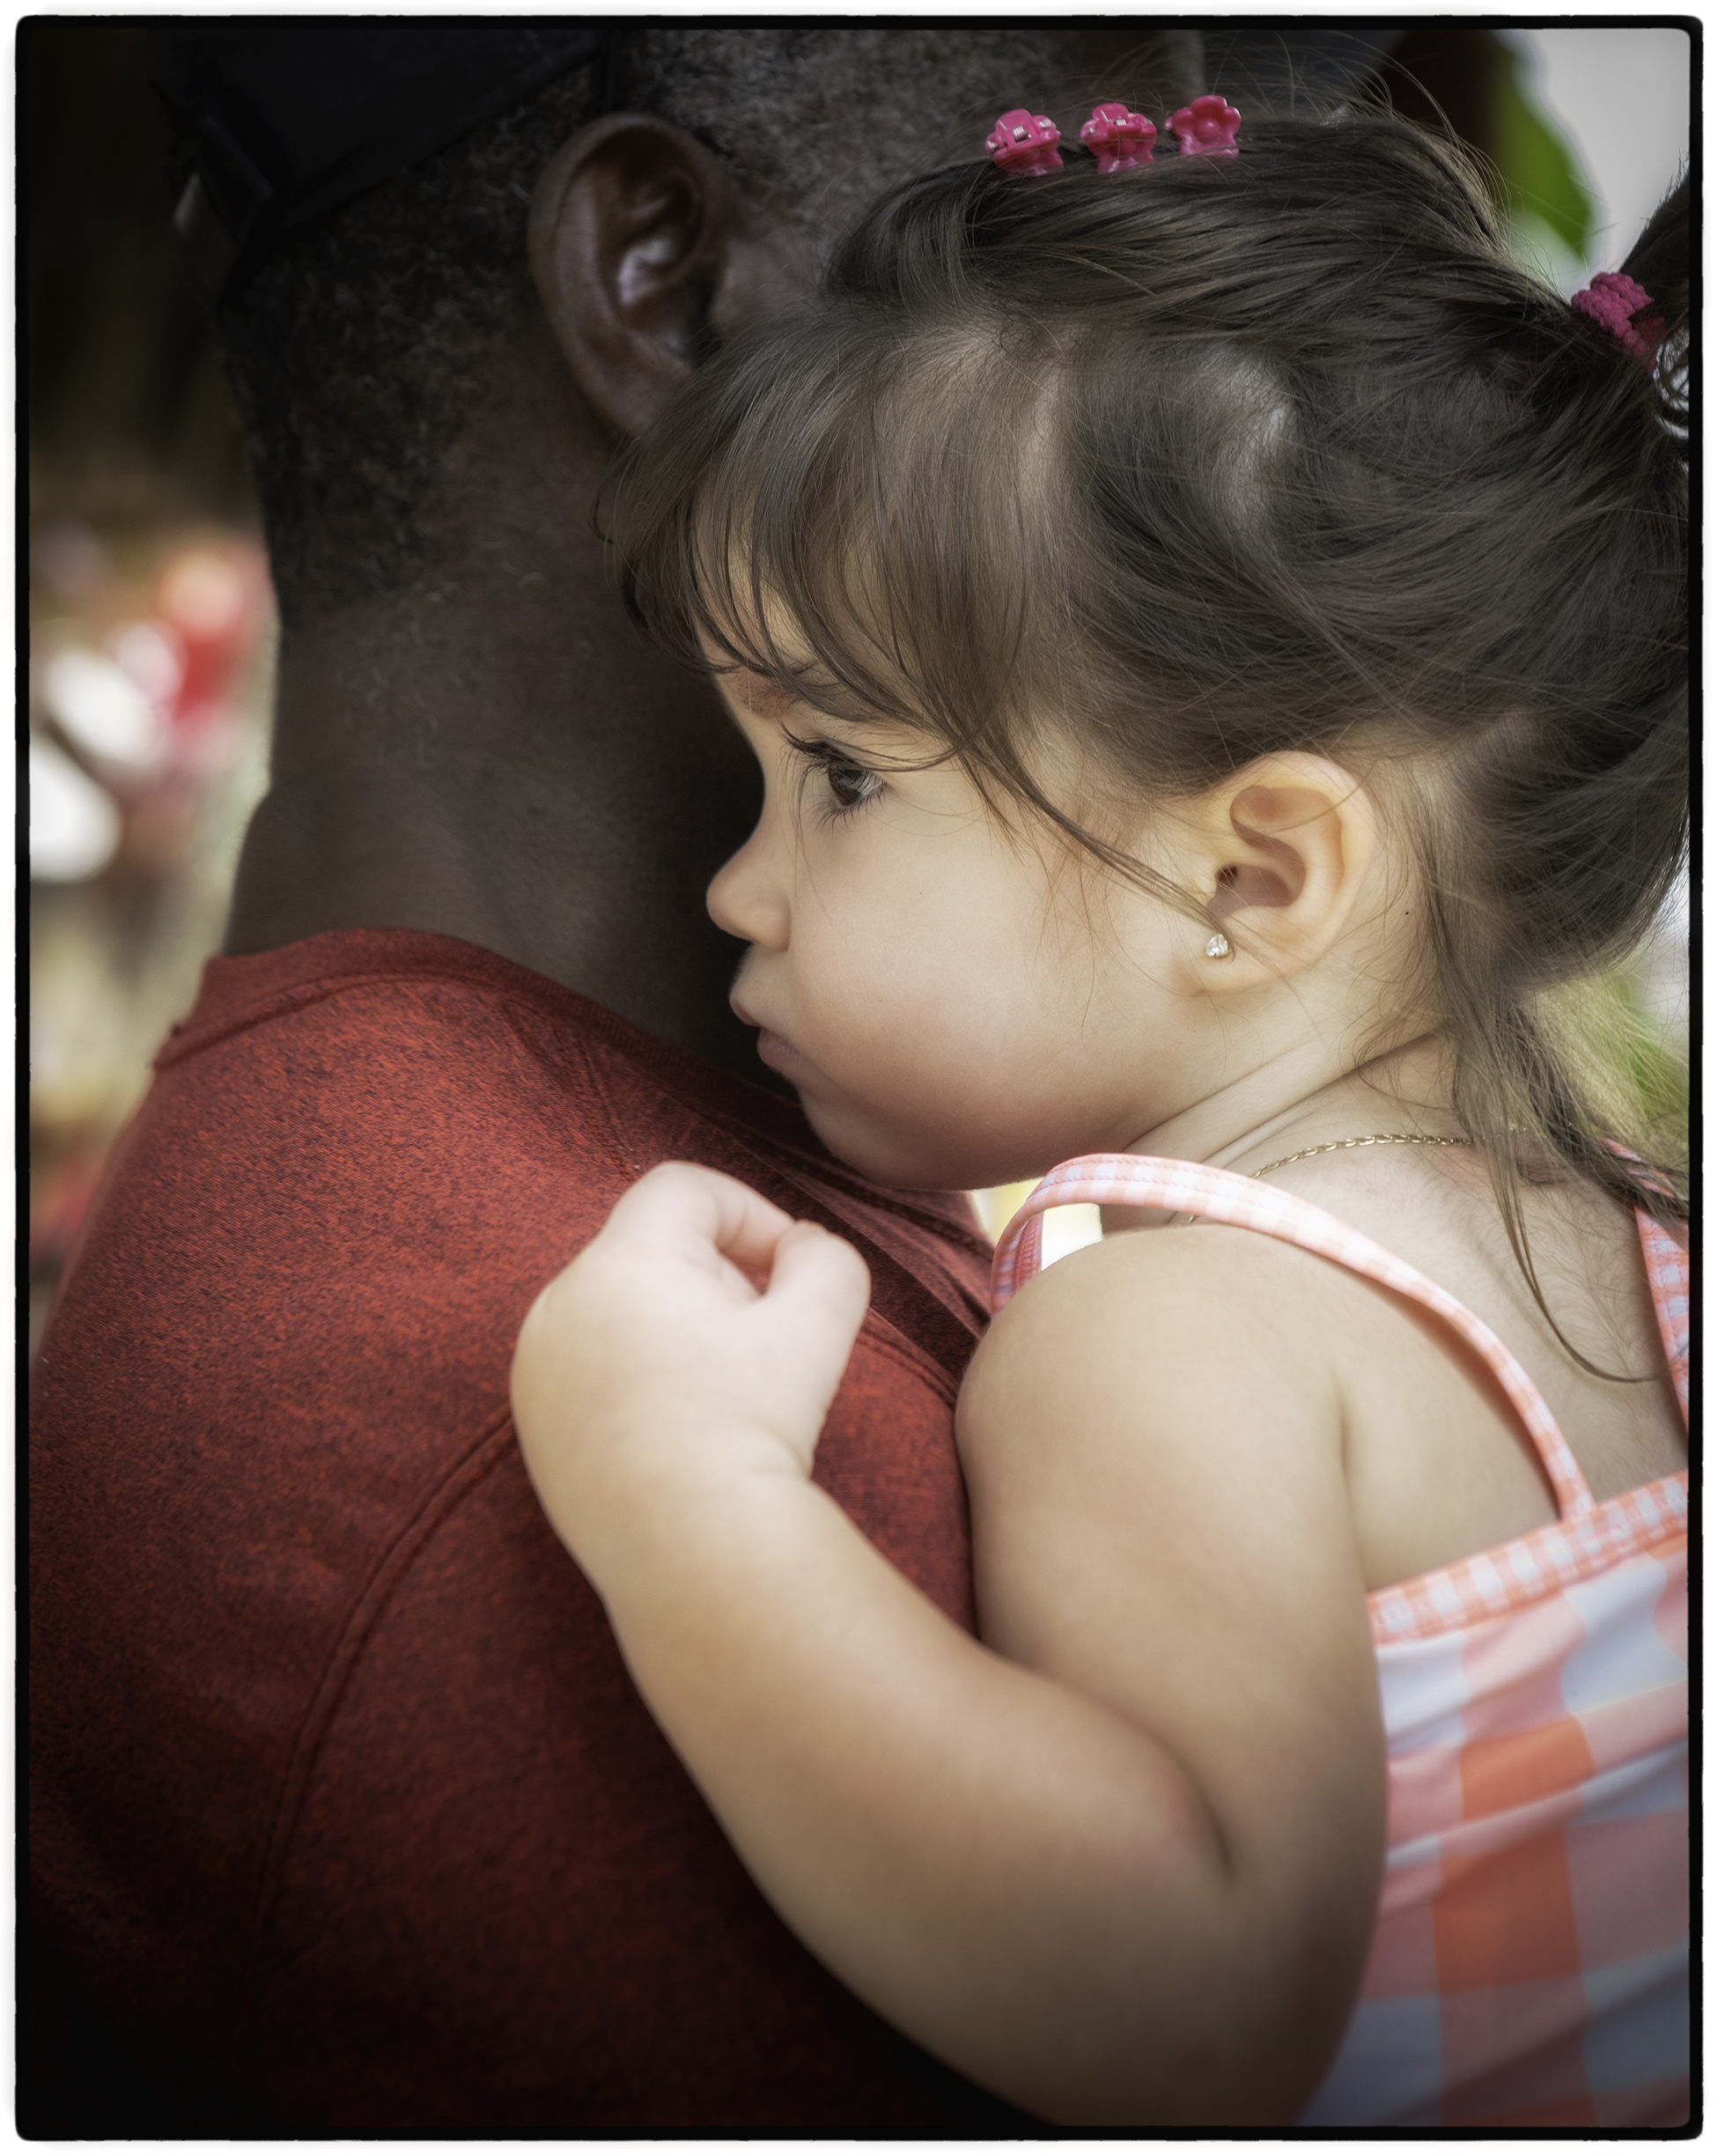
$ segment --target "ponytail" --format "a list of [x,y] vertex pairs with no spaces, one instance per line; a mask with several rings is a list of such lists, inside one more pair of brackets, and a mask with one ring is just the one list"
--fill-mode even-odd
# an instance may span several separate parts
[[1691,327],[1691,179],[1685,173],[1649,220],[1622,268],[1652,297],[1652,311],[1664,328],[1654,368],[1672,422],[1682,423],[1686,414],[1686,361]]

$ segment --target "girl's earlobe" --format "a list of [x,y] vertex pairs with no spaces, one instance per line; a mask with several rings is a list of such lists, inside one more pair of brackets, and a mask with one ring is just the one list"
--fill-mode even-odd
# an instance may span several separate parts
[[[1352,774],[1322,756],[1296,751],[1257,760],[1207,796],[1204,816],[1212,934],[1203,946],[1206,961],[1220,964],[1238,955],[1288,975],[1316,962],[1343,932],[1360,898],[1376,849],[1377,825],[1370,798]],[[1245,962],[1235,971],[1237,982],[1252,975]]]

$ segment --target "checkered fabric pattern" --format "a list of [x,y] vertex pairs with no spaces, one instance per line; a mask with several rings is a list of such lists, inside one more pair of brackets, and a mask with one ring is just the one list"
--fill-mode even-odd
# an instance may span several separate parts
[[[1337,2058],[1301,2124],[1308,2127],[1623,2128],[1676,2125],[1689,2117],[1686,1474],[1596,1503],[1537,1388],[1489,1328],[1424,1275],[1306,1201],[1200,1164],[1131,1156],[1090,1156],[1063,1164],[1043,1180],[1003,1233],[992,1269],[992,1306],[999,1309],[1040,1266],[1042,1214],[1065,1203],[1133,1204],[1257,1229],[1330,1258],[1437,1313],[1483,1357],[1523,1417],[1556,1493],[1559,1518],[1549,1527],[1368,1597],[1389,1752],[1389,1844],[1379,1918],[1360,1997]],[[1688,1405],[1688,1259],[1669,1234],[1641,1215],[1640,1242],[1684,1417]]]

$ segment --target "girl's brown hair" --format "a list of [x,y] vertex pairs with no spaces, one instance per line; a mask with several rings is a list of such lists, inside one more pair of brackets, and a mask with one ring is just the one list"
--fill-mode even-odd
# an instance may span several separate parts
[[1136,882],[1150,875],[1039,788],[1036,750],[1052,735],[1078,742],[1109,782],[1148,798],[1193,797],[1260,755],[1306,747],[1367,769],[1390,759],[1427,909],[1424,981],[1450,1061],[1454,1110],[1483,1152],[1523,1266],[1522,1179],[1572,1172],[1659,1216],[1685,1213],[1652,1159],[1632,1160],[1548,1018],[1545,993],[1606,965],[1646,933],[1677,878],[1686,845],[1688,519],[1683,399],[1688,308],[1686,182],[1655,217],[1627,262],[1668,333],[1649,366],[1515,262],[1485,181],[1458,148],[1385,113],[1245,125],[1234,159],[1159,155],[1151,167],[1102,176],[1080,154],[1058,174],[1022,180],[980,165],[935,174],[882,203],[838,254],[815,300],[705,366],[623,476],[616,531],[629,602],[642,623],[690,657],[712,649],[844,717],[888,716],[925,728],[987,792],[1017,799]]

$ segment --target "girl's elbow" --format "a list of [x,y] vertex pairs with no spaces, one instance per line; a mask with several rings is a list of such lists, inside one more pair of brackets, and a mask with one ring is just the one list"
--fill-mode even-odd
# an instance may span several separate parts
[[1265,1926],[1239,1933],[1230,1952],[1211,1955],[1201,1970],[1182,1964],[1180,1981],[1164,1984],[1161,1976],[1068,2003],[1063,2013],[1034,2016],[1034,2041],[1017,2042],[980,2078],[1022,2109],[1068,2129],[1280,2128],[1294,2125],[1311,2101],[1340,2044],[1359,1990],[1366,1944],[1346,1924],[1316,1927],[1272,1949]]

